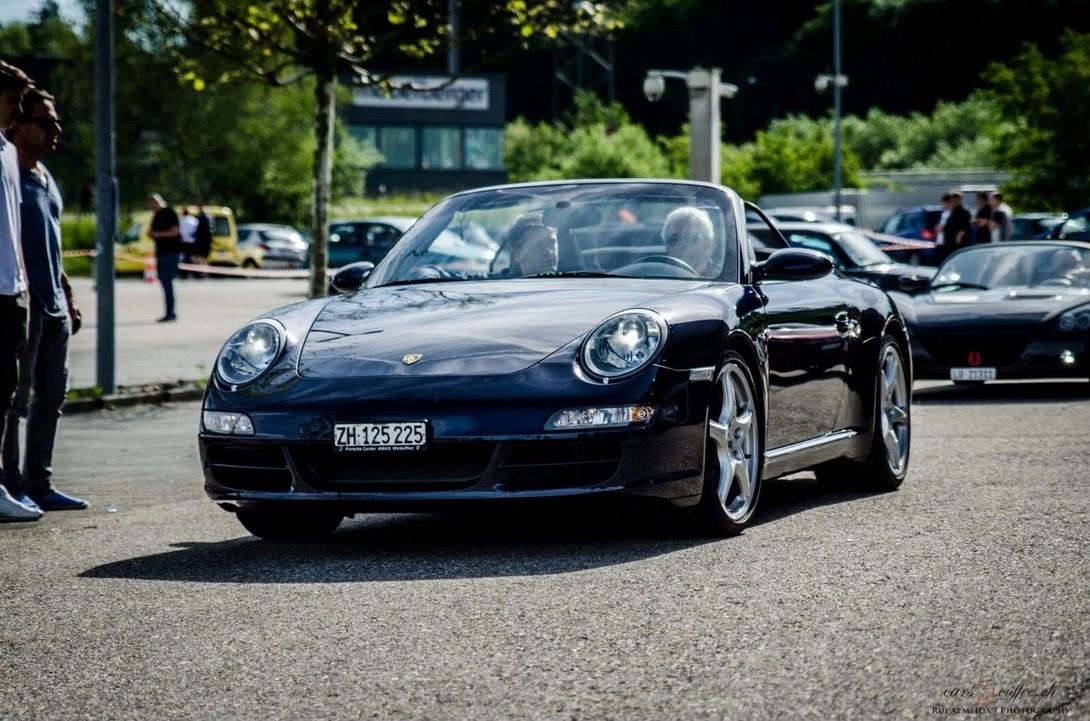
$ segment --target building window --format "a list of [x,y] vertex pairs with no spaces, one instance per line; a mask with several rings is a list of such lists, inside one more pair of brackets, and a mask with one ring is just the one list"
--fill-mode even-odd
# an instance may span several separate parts
[[462,165],[461,133],[457,127],[424,127],[422,131],[422,169],[460,169]]
[[416,168],[416,150],[415,131],[414,127],[393,126],[379,128],[378,136],[379,140],[379,149],[385,157],[384,167],[391,168]]
[[375,126],[365,125],[348,125],[348,132],[351,137],[362,145],[378,149],[377,130]]
[[465,166],[470,169],[487,170],[503,170],[503,130],[498,128],[465,128]]

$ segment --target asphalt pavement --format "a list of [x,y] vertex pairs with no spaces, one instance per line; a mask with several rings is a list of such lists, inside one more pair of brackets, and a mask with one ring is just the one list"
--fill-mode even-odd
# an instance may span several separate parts
[[646,527],[620,513],[364,515],[345,522],[327,543],[260,542],[203,496],[196,442],[199,402],[148,405],[64,417],[55,458],[59,485],[92,501],[88,511],[47,514],[39,523],[0,525],[0,718],[21,721],[76,719],[648,719],[1090,719],[1090,488],[1087,484],[1089,400],[1079,382],[926,389],[916,395],[911,471],[897,493],[863,494],[822,486],[806,475],[765,484],[755,524],[737,539],[708,539]]
[[[207,380],[221,346],[241,325],[269,310],[305,299],[307,287],[306,279],[260,279],[238,278],[186,279],[175,282],[178,321],[165,323],[156,322],[164,313],[163,293],[159,282],[148,283],[139,278],[120,278],[115,281],[115,352],[114,375],[117,386],[132,389],[140,386],[190,383]],[[83,313],[83,328],[70,340],[69,387],[73,389],[90,389],[99,385],[98,332],[98,298],[92,278],[73,278],[73,291]]]

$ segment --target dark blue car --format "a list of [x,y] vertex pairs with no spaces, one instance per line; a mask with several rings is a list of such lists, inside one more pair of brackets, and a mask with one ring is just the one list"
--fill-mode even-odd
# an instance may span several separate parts
[[908,472],[912,366],[905,324],[886,292],[835,273],[828,256],[790,247],[773,231],[774,250],[761,262],[752,244],[746,204],[732,190],[709,183],[650,181],[575,181],[501,186],[455,194],[430,209],[371,271],[370,263],[342,269],[333,280],[343,294],[299,303],[265,313],[229,338],[220,353],[203,402],[199,441],[206,492],[254,534],[265,539],[312,538],[333,532],[345,516],[369,512],[605,499],[622,497],[684,509],[704,531],[739,534],[753,519],[763,480],[806,469],[871,489],[896,489]]

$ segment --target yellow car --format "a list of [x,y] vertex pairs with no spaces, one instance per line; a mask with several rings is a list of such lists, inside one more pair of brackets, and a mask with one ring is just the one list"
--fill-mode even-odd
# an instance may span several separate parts
[[[138,273],[143,271],[147,254],[155,255],[154,241],[149,235],[152,214],[148,211],[136,215],[132,224],[119,238],[114,248],[116,273]],[[237,266],[241,264],[241,255],[238,246],[238,231],[234,215],[230,208],[219,206],[203,206],[212,223],[213,238],[208,262],[214,265],[224,265]],[[187,207],[191,215],[198,212],[197,206],[176,206],[175,211],[181,216],[182,207]]]

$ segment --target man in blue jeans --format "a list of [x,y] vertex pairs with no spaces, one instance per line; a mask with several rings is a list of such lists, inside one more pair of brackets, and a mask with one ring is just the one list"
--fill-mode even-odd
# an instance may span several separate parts
[[[22,504],[45,511],[78,510],[88,508],[88,502],[57,490],[52,483],[52,457],[57,427],[67,388],[67,363],[69,336],[78,329],[81,316],[71,297],[71,291],[62,269],[60,219],[63,205],[55,180],[41,160],[55,150],[62,129],[53,96],[42,90],[32,87],[23,98],[23,111],[8,134],[18,152],[22,201],[21,210],[21,245],[29,286],[28,339],[20,360],[19,383],[8,414],[2,447],[3,459],[3,483],[9,493]],[[27,416],[25,463],[20,474],[19,417]]]
[[155,242],[157,273],[164,292],[165,306],[165,315],[156,322],[170,322],[176,320],[174,287],[173,282],[177,275],[182,249],[182,242],[178,215],[159,194],[155,193],[148,197],[147,206],[153,213],[150,235]]

